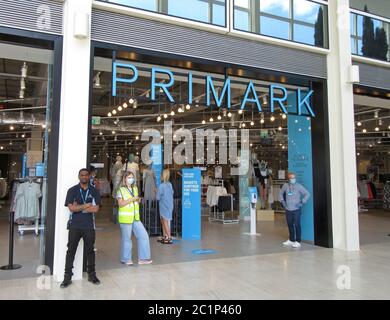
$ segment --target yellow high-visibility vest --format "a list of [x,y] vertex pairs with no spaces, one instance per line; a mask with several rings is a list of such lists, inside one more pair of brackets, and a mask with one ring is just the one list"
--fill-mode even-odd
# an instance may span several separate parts
[[[132,202],[123,207],[119,207],[118,212],[118,222],[121,224],[131,224],[135,221],[140,221],[139,207],[139,203],[137,202]],[[118,191],[117,195],[120,195],[123,200],[127,200],[130,198],[139,196],[138,195],[138,188],[133,186],[132,190],[133,196],[126,187],[121,187]]]

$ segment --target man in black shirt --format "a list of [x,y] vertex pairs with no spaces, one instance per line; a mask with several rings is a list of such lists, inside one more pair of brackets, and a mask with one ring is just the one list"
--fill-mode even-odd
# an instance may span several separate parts
[[66,259],[64,280],[61,285],[61,288],[66,288],[71,284],[73,264],[78,245],[81,238],[83,239],[86,252],[87,260],[88,282],[89,281],[97,285],[101,283],[96,276],[95,267],[95,253],[94,249],[95,237],[95,213],[98,213],[101,200],[100,195],[96,188],[90,185],[90,173],[88,169],[81,169],[79,172],[79,179],[80,183],[74,186],[68,190],[65,204],[71,212],[68,227],[69,232]]

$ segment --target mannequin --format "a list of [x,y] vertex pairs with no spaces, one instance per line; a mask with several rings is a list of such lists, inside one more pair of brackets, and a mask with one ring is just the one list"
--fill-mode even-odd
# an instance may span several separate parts
[[111,168],[110,172],[113,185],[113,190],[112,195],[115,199],[116,193],[117,187],[118,187],[121,181],[123,164],[122,162],[122,158],[121,156],[117,156],[116,159],[116,161]]
[[143,177],[142,182],[143,180],[143,185],[144,199],[147,200],[156,200],[156,180],[155,173],[152,169],[151,165],[148,166],[148,167],[143,170]]

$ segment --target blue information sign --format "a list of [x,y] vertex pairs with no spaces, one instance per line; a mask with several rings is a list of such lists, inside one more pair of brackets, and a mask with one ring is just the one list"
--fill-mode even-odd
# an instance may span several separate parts
[[188,169],[183,169],[182,172],[182,240],[201,240],[201,172],[199,168],[190,168]]

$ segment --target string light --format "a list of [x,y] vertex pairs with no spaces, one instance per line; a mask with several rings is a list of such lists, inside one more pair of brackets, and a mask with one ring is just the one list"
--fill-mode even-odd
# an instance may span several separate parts
[[254,126],[254,122],[252,120],[250,123],[251,126]]
[[232,115],[230,111],[227,115],[229,118],[233,116]]
[[119,106],[118,109],[118,111],[122,111],[122,106]]
[[270,119],[271,122],[275,121],[275,117],[272,115]]
[[117,113],[116,109],[115,111],[114,109],[112,112],[113,115],[116,115]]
[[172,115],[170,116],[174,116],[175,114],[174,110],[172,110],[170,114]]
[[214,120],[212,117],[208,120],[211,122],[215,121]]
[[157,122],[160,122],[161,120],[161,116],[158,116],[157,118]]
[[359,126],[359,128],[362,124],[359,120],[357,123],[357,126]]
[[202,120],[202,124],[206,124],[206,121],[204,120]]
[[112,113],[110,111],[107,115],[108,117],[112,117]]
[[282,116],[283,119],[286,119],[287,117],[287,115],[283,113]]
[[365,128],[361,131],[364,133],[368,132],[367,131]]
[[221,115],[218,115],[217,119],[220,120],[222,119]]
[[165,113],[163,117],[165,118],[163,119],[165,119],[169,116]]
[[241,108],[238,112],[239,115],[240,113],[240,116],[243,112],[243,110]]
[[188,103],[186,106],[187,111],[188,109],[189,111],[191,107]]

